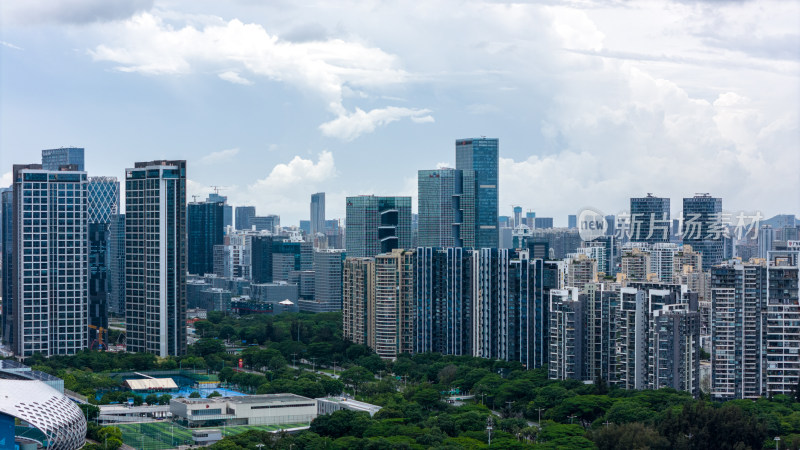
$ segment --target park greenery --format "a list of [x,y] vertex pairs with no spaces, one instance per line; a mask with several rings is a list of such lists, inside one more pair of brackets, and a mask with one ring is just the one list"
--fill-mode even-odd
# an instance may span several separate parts
[[[195,323],[199,340],[189,347],[187,356],[161,359],[152,355],[92,352],[48,358],[33,357],[26,361],[34,367],[65,379],[66,388],[87,396],[92,403],[102,404],[126,400],[129,395],[113,372],[187,369],[208,371],[229,387],[256,394],[288,392],[312,398],[345,394],[383,407],[373,418],[364,412],[340,411],[314,419],[308,430],[293,434],[255,430],[229,436],[212,446],[216,449],[248,448],[309,449],[468,449],[489,447],[487,426],[491,425],[491,448],[660,449],[744,449],[775,448],[777,436],[779,448],[800,448],[800,397],[779,394],[767,399],[715,402],[706,396],[696,399],[687,393],[666,389],[654,391],[629,391],[616,388],[599,379],[589,384],[573,380],[549,380],[545,369],[526,370],[519,363],[429,353],[399,356],[395,361],[384,361],[367,347],[342,340],[340,313],[257,315],[234,318],[211,312],[207,320]],[[118,428],[92,426],[89,437],[96,442],[116,445],[121,439]],[[135,401],[151,404],[169,402],[169,396],[152,394]],[[238,370],[239,359],[245,370]]]

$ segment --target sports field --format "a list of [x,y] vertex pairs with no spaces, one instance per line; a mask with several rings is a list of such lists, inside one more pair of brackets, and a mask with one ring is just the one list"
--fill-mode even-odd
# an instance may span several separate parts
[[[122,432],[124,443],[139,450],[162,450],[174,448],[180,445],[192,444],[192,434],[190,429],[167,422],[149,422],[117,425]],[[300,423],[296,424],[270,425],[250,425],[219,427],[212,427],[223,431],[223,436],[235,435],[249,430],[276,431],[283,429],[303,427],[308,426],[308,423]]]

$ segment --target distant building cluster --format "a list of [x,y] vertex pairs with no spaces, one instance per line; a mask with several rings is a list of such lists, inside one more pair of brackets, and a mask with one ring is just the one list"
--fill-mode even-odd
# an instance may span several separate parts
[[[230,205],[217,186],[207,198],[187,200],[187,163],[179,159],[136,162],[124,172],[124,191],[116,177],[87,175],[82,148],[43,149],[41,164],[14,165],[12,187],[0,190],[0,255],[2,259],[2,342],[6,350],[18,355],[69,355],[86,348],[106,348],[109,318],[125,321],[125,350],[168,356],[187,352],[187,309],[195,318],[212,311],[235,315],[342,311],[344,338],[369,346],[382,358],[392,359],[403,353],[436,352],[521,362],[527,368],[546,367],[550,378],[603,382],[631,389],[673,388],[699,394],[701,389],[718,398],[748,398],[792,392],[800,381],[800,301],[798,297],[800,226],[792,214],[746,221],[722,210],[722,199],[703,192],[684,198],[678,216],[671,211],[670,199],[652,194],[631,198],[628,212],[587,217],[581,212],[566,217],[566,227],[521,205],[511,205],[510,215],[499,215],[499,139],[481,137],[455,140],[455,166],[418,170],[418,211],[412,211],[412,197],[364,194],[345,197],[345,218],[327,219],[325,192],[311,194],[308,217],[295,226],[282,224],[279,214],[257,213],[255,206]],[[700,364],[705,352],[711,360]]]

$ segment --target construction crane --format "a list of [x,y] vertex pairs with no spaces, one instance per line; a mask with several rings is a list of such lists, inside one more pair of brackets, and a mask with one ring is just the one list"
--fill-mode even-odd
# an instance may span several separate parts
[[89,324],[88,328],[98,330],[98,335],[97,339],[94,339],[90,345],[90,349],[93,348],[95,342],[98,342],[98,350],[105,350],[103,338],[103,333],[108,331],[106,328],[96,326]]
[[208,187],[210,187],[214,190],[215,194],[217,194],[218,195],[220,190],[223,190],[227,188],[224,186],[212,185]]

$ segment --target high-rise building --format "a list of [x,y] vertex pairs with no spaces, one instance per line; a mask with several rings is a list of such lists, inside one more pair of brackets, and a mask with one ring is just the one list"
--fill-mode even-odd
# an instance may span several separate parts
[[13,347],[14,338],[13,327],[13,320],[9,320],[13,317],[13,296],[14,292],[13,275],[13,251],[14,247],[13,232],[13,225],[14,221],[13,210],[13,193],[11,188],[5,188],[0,190],[1,217],[0,230],[0,246],[2,246],[2,306],[3,310],[2,319],[2,339],[4,343],[10,347]]
[[661,283],[673,283],[674,269],[674,261],[680,250],[677,244],[671,243],[656,243],[651,245],[648,251],[650,258],[650,264],[649,273],[654,274]]
[[580,254],[572,258],[569,259],[567,265],[567,286],[582,289],[585,284],[597,282],[598,266],[597,260],[591,258],[584,254]]
[[393,249],[391,253],[383,253],[375,256],[375,282],[374,333],[367,344],[382,358],[387,359],[394,359],[400,353],[413,353],[414,319],[413,309],[414,295],[414,250]]
[[758,398],[765,394],[765,383],[766,365],[763,357],[764,353],[766,308],[766,262],[746,263],[733,261],[711,268],[711,321],[710,325],[711,343],[711,395],[719,399],[733,399]]
[[325,193],[323,192],[317,193],[311,195],[310,214],[311,234],[321,233],[325,233]]
[[[475,248],[497,248],[499,239],[498,228],[499,204],[499,178],[498,174],[499,160],[499,140],[495,138],[456,139],[456,169],[474,171],[475,185],[475,213],[474,217],[475,231]],[[469,245],[466,241],[463,245]]]
[[656,197],[649,193],[644,198],[630,198],[630,212],[631,216],[630,231],[630,241],[635,242],[657,243],[658,242],[670,242],[670,236],[671,225],[670,214],[670,198],[664,198]]
[[800,382],[800,312],[799,283],[800,277],[800,251],[774,251],[769,253],[767,263],[766,331],[766,390],[768,395],[786,394],[791,396]]
[[13,303],[9,319],[14,322],[13,350],[17,355],[28,356],[38,352],[45,356],[72,354],[87,347],[88,341],[89,271],[89,240],[87,176],[85,172],[73,170],[75,166],[64,166],[58,171],[43,170],[41,164],[13,166],[13,215],[15,222],[13,229]]
[[346,210],[346,247],[347,255],[351,257],[372,257],[382,253],[388,253],[395,249],[406,249],[411,248],[411,197],[380,197],[368,195],[347,197]]
[[584,362],[585,350],[584,346],[585,316],[583,309],[583,304],[578,298],[578,288],[570,287],[566,289],[555,289],[550,291],[549,306],[549,326],[550,332],[548,374],[551,379],[569,379],[584,380]]
[[418,229],[418,247],[470,247],[474,245],[475,227],[474,171],[444,168],[435,170],[418,170],[418,202],[419,206]]
[[186,274],[187,270],[186,225],[186,161],[163,161],[137,162],[133,168],[126,169],[126,210],[125,219],[126,239],[125,243],[126,271],[126,341],[128,351],[153,353],[162,357],[186,354]]
[[48,149],[42,150],[42,169],[45,170],[57,171],[61,166],[70,165],[76,165],[75,169],[79,171],[85,171],[84,156],[84,148],[68,147],[62,147],[55,149]]
[[683,198],[683,222],[682,237],[683,243],[691,245],[694,250],[702,254],[703,258],[703,270],[708,271],[712,266],[717,265],[723,260],[724,254],[723,242],[724,232],[724,225],[721,220],[722,204],[722,199],[713,197],[708,194],[696,194],[693,198]]
[[550,229],[554,228],[554,222],[552,217],[537,217],[533,219],[533,229]]
[[343,338],[357,344],[368,345],[374,341],[375,325],[375,258],[347,258],[343,264],[342,279],[342,294]]
[[109,312],[119,316],[124,317],[125,313],[125,214],[116,214],[111,216],[109,228],[109,258],[108,262],[109,274],[108,282],[109,284],[109,295],[108,300]]
[[414,353],[435,352],[451,355],[472,355],[472,323],[474,286],[473,267],[473,251],[457,247],[444,248],[418,247],[416,253],[414,283],[415,288],[414,307]]
[[534,312],[531,300],[534,296],[534,287],[531,282],[532,276],[532,268],[527,252],[516,252],[505,249],[493,249],[483,248],[475,251],[473,258],[475,267],[473,272],[477,278],[474,283],[473,305],[473,356],[510,361],[518,361],[527,367],[531,365],[532,354],[534,350],[531,346],[531,335],[534,331],[531,326],[531,317]]
[[273,240],[272,236],[253,236],[251,239],[251,262],[252,266],[251,273],[253,283],[270,283],[273,281],[272,268],[273,264],[272,259],[272,254]]
[[254,216],[250,218],[250,225],[255,228],[256,231],[267,231],[271,233],[276,234],[280,226],[280,216],[276,215],[269,215],[265,216]]
[[256,215],[256,211],[254,206],[239,206],[235,208],[235,228],[238,230],[251,230],[251,221]]
[[689,392],[696,397],[700,394],[699,377],[700,347],[700,313],[696,311],[691,311],[688,304],[666,304],[661,308],[653,311],[652,316],[650,351],[650,382],[647,388],[651,389],[672,388],[676,390]]
[[342,270],[345,254],[343,250],[328,249],[330,250],[314,251],[313,255],[314,287],[314,301],[308,303],[306,310],[313,312],[323,312],[340,311],[342,307]]
[[113,217],[119,213],[120,193],[120,185],[116,177],[90,177],[87,187],[88,196],[89,256],[90,271],[89,286],[90,299],[89,306],[89,323],[95,327],[89,330],[89,343],[100,342],[99,328],[108,328],[109,299],[113,274],[110,269],[111,222]]
[[621,258],[621,272],[627,280],[634,281],[646,281],[650,272],[651,265],[649,252],[636,247],[634,247],[624,253]]
[[207,198],[206,203],[223,203],[223,229],[226,234],[228,227],[233,227],[233,210],[232,206],[228,205],[226,196],[222,196],[217,193],[210,193]]
[[769,225],[762,225],[759,230],[758,237],[758,257],[761,258],[766,259],[770,251],[772,251],[775,239],[775,232],[773,228]]
[[568,228],[577,228],[577,215],[568,215]]
[[188,273],[200,275],[214,272],[214,245],[223,245],[224,231],[224,202],[193,202],[188,204]]

